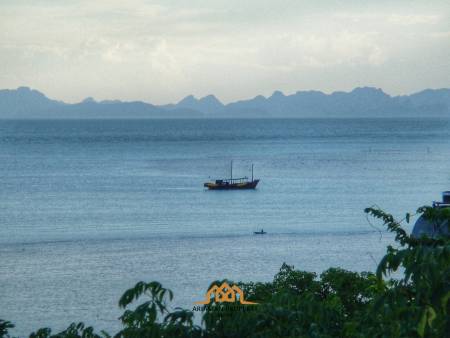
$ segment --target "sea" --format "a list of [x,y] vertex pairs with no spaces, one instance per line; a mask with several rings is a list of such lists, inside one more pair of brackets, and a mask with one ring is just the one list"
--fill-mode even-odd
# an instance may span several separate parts
[[[195,301],[202,300],[212,281],[226,279],[233,281],[271,281],[284,262],[298,269],[320,273],[332,266],[355,271],[374,271],[388,244],[393,244],[393,236],[377,221],[366,216],[363,208],[377,206],[403,220],[405,214],[441,198],[441,192],[450,189],[450,119],[295,119],[99,120],[0,120],[0,318],[15,323],[12,335],[25,336],[41,327],[51,327],[55,333],[65,328],[72,322],[84,322],[99,331],[103,329],[114,334],[120,326],[118,301],[123,292],[139,281],[158,281],[175,293],[170,306],[192,309]],[[256,190],[240,191],[207,191],[202,184],[210,180],[229,177],[232,159],[234,177],[251,176],[251,165],[260,182]],[[404,227],[410,232],[415,221],[404,223]],[[267,235],[253,235],[259,229],[266,231]]]

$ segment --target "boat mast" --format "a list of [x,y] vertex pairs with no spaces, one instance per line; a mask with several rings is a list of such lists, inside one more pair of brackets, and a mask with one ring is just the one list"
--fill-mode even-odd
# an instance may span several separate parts
[[232,174],[233,176],[233,162],[231,159],[231,165],[230,167],[231,171],[230,169],[231,176],[230,174],[231,177],[231,181],[233,178]]
[[254,166],[252,162],[252,180],[251,180],[253,183],[253,168]]

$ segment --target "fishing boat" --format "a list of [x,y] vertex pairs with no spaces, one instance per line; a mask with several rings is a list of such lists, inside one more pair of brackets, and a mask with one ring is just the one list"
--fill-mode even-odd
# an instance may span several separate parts
[[225,190],[248,189],[255,189],[260,179],[254,179],[253,174],[253,163],[252,166],[252,176],[250,181],[247,177],[233,178],[233,161],[231,161],[230,170],[230,179],[218,179],[213,182],[208,182],[204,183],[204,187],[205,187],[211,190]]

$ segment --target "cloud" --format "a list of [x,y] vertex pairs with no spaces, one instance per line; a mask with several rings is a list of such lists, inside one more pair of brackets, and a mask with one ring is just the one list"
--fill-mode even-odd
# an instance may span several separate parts
[[419,15],[421,14],[413,15],[409,15],[393,14],[388,17],[388,22],[395,24],[407,26],[413,25],[424,24],[436,24],[440,22],[441,16],[439,15]]
[[429,33],[429,35],[431,38],[442,39],[450,39],[450,31],[446,31],[448,32],[433,32]]
[[[369,10],[355,4],[338,5],[332,1],[309,2],[297,1],[283,7],[274,2],[250,0],[237,7],[238,1],[144,1],[136,0],[124,1],[112,0],[107,3],[94,1],[54,2],[6,2],[0,6],[0,61],[7,66],[0,76],[0,87],[27,85],[46,91],[51,95],[72,102],[89,95],[110,98],[114,96],[124,99],[150,99],[146,93],[152,93],[151,99],[160,102],[175,101],[191,92],[201,96],[213,92],[226,99],[233,99],[258,94],[269,89],[298,90],[300,85],[309,88],[337,90],[359,85],[358,76],[377,86],[392,83],[391,93],[410,91],[415,71],[427,67],[427,60],[442,60],[441,54],[449,53],[450,47],[446,40],[450,29],[449,10],[445,5],[425,6],[410,4],[407,10],[399,5],[389,5],[369,1]],[[443,73],[450,71],[449,66],[442,65],[441,70],[428,76],[436,79],[436,86],[444,86]],[[412,68],[391,79],[400,62]]]

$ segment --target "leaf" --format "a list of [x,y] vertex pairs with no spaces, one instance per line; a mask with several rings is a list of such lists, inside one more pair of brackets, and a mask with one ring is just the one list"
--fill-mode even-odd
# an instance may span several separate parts
[[417,331],[420,337],[424,337],[425,330],[425,326],[427,321],[427,314],[426,310],[425,310],[422,315],[417,328]]
[[428,315],[428,319],[427,321],[429,326],[432,327],[432,323],[436,317],[436,313],[434,309],[432,308],[434,307],[428,306],[427,309]]
[[420,336],[423,337],[425,333],[426,323],[430,327],[432,327],[433,322],[436,317],[436,313],[432,306],[426,306],[419,323],[417,330]]
[[445,296],[443,298],[442,297],[441,304],[443,308],[443,311],[446,315],[447,313],[447,304],[450,298],[450,291],[448,292],[447,292]]

